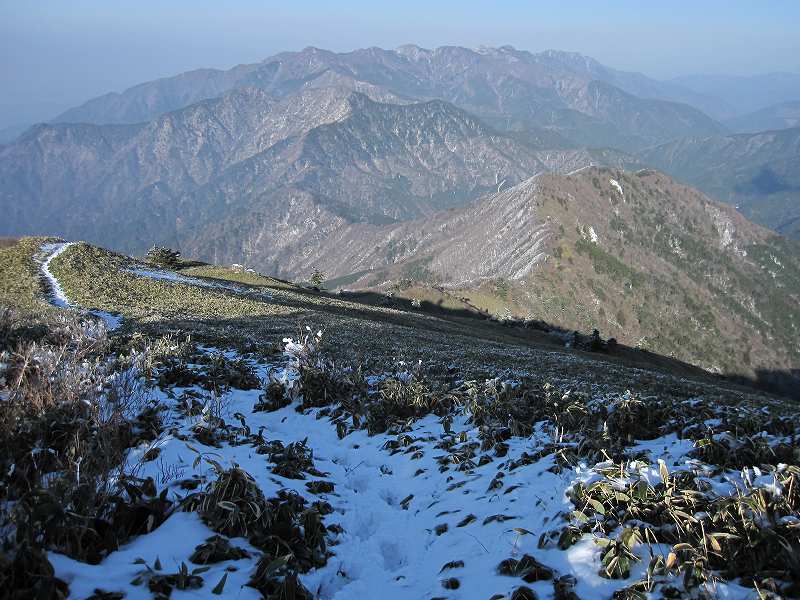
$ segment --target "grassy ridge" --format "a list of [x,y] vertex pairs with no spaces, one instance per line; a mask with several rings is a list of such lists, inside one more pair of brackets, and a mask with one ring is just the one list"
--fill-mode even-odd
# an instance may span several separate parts
[[[441,310],[434,315],[411,309],[409,300],[394,299],[386,307],[350,301],[346,296],[319,294],[271,278],[210,266],[192,266],[182,273],[196,277],[210,277],[206,281],[231,281],[241,284],[245,294],[140,277],[125,270],[138,264],[132,259],[80,242],[52,261],[51,268],[70,300],[83,308],[103,310],[121,315],[124,319],[118,338],[139,334],[156,337],[169,333],[187,335],[204,343],[268,355],[274,353],[283,337],[303,330],[307,327],[324,329],[334,359],[341,363],[358,362],[379,369],[400,360],[433,362],[443,369],[454,363],[488,374],[509,370],[577,381],[579,386],[609,385],[621,392],[634,387],[653,393],[665,392],[694,394],[749,395],[748,391],[723,382],[687,364],[657,355],[621,348],[611,356],[564,349],[563,343],[535,330],[501,327],[494,323]],[[30,270],[27,303],[45,306],[37,296],[35,263]],[[30,262],[40,240],[27,240],[25,246]]]
[[14,306],[19,309],[32,312],[37,311],[48,311],[52,308],[45,298],[43,285],[36,258],[40,251],[41,245],[51,239],[38,238],[24,238],[13,243],[4,244],[0,249],[0,305]]

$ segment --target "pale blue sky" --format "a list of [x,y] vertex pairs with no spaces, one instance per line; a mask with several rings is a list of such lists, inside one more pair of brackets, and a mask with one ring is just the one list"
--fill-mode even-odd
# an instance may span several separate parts
[[582,52],[616,68],[641,71],[657,78],[708,72],[746,74],[800,70],[800,3],[795,0],[671,0],[657,1],[611,0],[539,1],[401,0],[309,1],[221,0],[0,0],[0,127],[46,118],[68,107],[105,92],[118,91],[137,83],[199,67],[226,68],[238,63],[257,61],[277,52],[313,45],[339,51],[368,46],[394,47],[409,42],[428,47],[451,44],[471,47],[510,44],[533,52],[551,48]]

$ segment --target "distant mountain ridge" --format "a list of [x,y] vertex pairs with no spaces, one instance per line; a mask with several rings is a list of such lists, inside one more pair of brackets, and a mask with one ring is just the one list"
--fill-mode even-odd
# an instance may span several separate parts
[[646,163],[663,170],[715,197],[737,207],[745,216],[790,237],[800,237],[800,127],[781,130],[723,136],[689,137],[649,149],[641,154],[641,159]]
[[[711,74],[691,75],[675,78],[671,82],[699,94],[726,99],[726,103],[739,115],[750,113],[774,105],[790,101],[800,100],[800,73],[776,72],[758,75],[744,76]],[[723,119],[735,116],[722,114],[717,116]]]
[[[180,247],[198,247],[201,239],[216,239],[214,247],[203,247],[203,256],[240,260],[241,241],[256,224],[285,224],[262,242],[287,252],[272,252],[269,261],[288,256],[295,240],[312,231],[316,234],[340,221],[382,223],[418,217],[447,207],[458,206],[500,185],[512,185],[536,173],[552,170],[565,172],[595,161],[604,164],[629,164],[635,160],[615,151],[545,150],[522,138],[505,136],[464,111],[442,101],[387,105],[345,88],[306,88],[287,98],[276,98],[262,89],[248,87],[175,111],[143,124],[119,125],[62,124],[40,125],[27,132],[14,144],[0,149],[0,204],[6,217],[0,227],[3,234],[49,232],[89,240],[131,252],[142,252],[155,242]],[[224,241],[214,233],[225,231]]]
[[[203,69],[135,86],[121,94],[108,94],[64,113],[59,120],[78,121],[36,126],[0,150],[0,205],[7,215],[1,233],[54,233],[83,238],[128,252],[140,252],[154,242],[193,249],[196,253],[225,260],[260,257],[272,268],[283,268],[302,236],[317,237],[342,223],[383,224],[415,219],[461,206],[494,189],[508,187],[544,172],[564,173],[593,164],[629,168],[652,165],[694,184],[721,200],[739,204],[748,216],[794,236],[796,188],[792,176],[796,147],[765,135],[740,152],[722,125],[684,102],[717,104],[716,100],[672,83],[657,82],[642,75],[612,69],[580,54],[550,50],[534,54],[509,47],[469,49],[451,46],[429,49],[408,45],[392,50],[369,48],[341,54],[315,48],[278,54],[261,62],[226,70]],[[736,171],[717,185],[711,173],[723,163]],[[717,140],[715,153],[692,151],[700,140]],[[274,251],[264,253],[257,247],[269,239]]]
[[726,125],[733,131],[740,133],[755,133],[763,131],[800,127],[800,99],[777,104],[743,115],[725,121]]
[[[53,122],[130,123],[150,120],[160,115],[241,87],[255,86],[281,98],[305,88],[335,85],[357,90],[379,101],[396,103],[442,99],[499,125],[538,126],[565,132],[580,144],[616,146],[628,150],[694,132],[721,133],[725,128],[698,110],[680,102],[692,101],[695,106],[712,106],[720,103],[671,83],[661,83],[639,74],[613,70],[587,57],[569,53],[550,51],[534,54],[508,47],[473,50],[457,47],[443,47],[431,50],[406,45],[393,51],[373,48],[338,54],[315,48],[276,55],[260,63],[238,66],[226,71],[204,69],[146,83],[116,94],[99,97],[56,117]],[[589,136],[582,135],[583,129],[593,129]]]

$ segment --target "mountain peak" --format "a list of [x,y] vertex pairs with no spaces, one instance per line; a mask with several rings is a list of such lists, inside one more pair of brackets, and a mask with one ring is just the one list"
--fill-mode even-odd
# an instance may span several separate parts
[[498,47],[482,45],[477,47],[474,51],[480,54],[492,54],[511,53],[515,53],[519,51],[513,46],[511,45],[503,45]]
[[306,46],[301,50],[300,54],[334,54],[330,51],[313,46]]
[[607,69],[600,62],[593,58],[577,52],[549,49],[532,56],[556,62],[574,69],[579,69],[587,72],[594,73],[602,69]]
[[407,44],[399,46],[395,50],[396,53],[412,60],[418,60],[424,57],[428,57],[432,52],[431,50],[412,44]]

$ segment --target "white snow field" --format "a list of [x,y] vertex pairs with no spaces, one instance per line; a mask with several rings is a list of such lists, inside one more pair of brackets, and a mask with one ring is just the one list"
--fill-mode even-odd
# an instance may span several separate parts
[[[478,430],[463,415],[454,419],[447,434],[440,419],[431,415],[415,422],[405,435],[370,435],[359,429],[339,439],[335,425],[317,409],[298,412],[295,403],[274,412],[254,412],[261,390],[233,390],[215,400],[199,388],[172,388],[169,393],[154,389],[157,398],[171,409],[165,433],[156,442],[133,449],[129,461],[138,477],[152,477],[161,486],[170,487],[169,497],[176,500],[188,494],[177,483],[195,475],[215,480],[211,466],[203,461],[193,467],[198,450],[226,468],[238,466],[251,474],[268,499],[283,489],[295,490],[309,500],[316,499],[304,484],[317,479],[334,483],[334,491],[317,497],[330,503],[335,511],[324,518],[324,524],[339,523],[344,532],[331,536],[331,556],[325,566],[301,575],[301,581],[315,596],[324,599],[490,598],[499,593],[509,598],[513,590],[524,583],[519,578],[496,574],[499,562],[528,554],[555,571],[556,576],[575,576],[577,583],[574,590],[581,599],[607,598],[644,574],[650,551],[669,553],[669,546],[637,546],[633,550],[644,559],[632,567],[630,579],[614,580],[599,576],[601,550],[589,533],[569,549],[538,548],[540,534],[563,526],[562,514],[573,510],[566,493],[576,482],[593,482],[610,463],[583,465],[553,474],[553,454],[514,469],[513,462],[554,440],[542,422],[530,437],[509,438],[507,455],[482,466],[458,463],[458,450],[477,441]],[[158,559],[167,573],[176,571],[198,544],[214,534],[194,512],[175,511],[161,526],[123,546],[95,567],[50,552],[57,576],[69,584],[72,598],[87,598],[95,588],[124,592],[126,598],[152,598],[146,586],[131,584],[143,567],[134,561],[141,558],[150,566]],[[252,432],[262,430],[266,440],[281,440],[285,445],[302,440],[313,450],[314,464],[326,476],[292,480],[272,473],[270,460],[249,445],[223,445],[219,449],[179,440],[178,436],[192,436],[192,427],[207,423],[205,416],[181,417],[177,407],[181,393],[190,391],[206,395],[224,421],[233,422],[242,414]],[[261,553],[241,537],[231,542],[250,551],[253,558],[219,562],[203,575],[206,583],[200,590],[173,590],[172,598],[213,598],[212,587],[227,573],[224,597],[259,599],[259,591],[245,586]],[[650,461],[629,465],[643,479],[658,482],[661,463],[673,470],[692,469],[691,443],[671,435],[637,445],[634,449],[649,452]],[[709,590],[719,598],[751,598],[754,590],[717,582]],[[258,374],[266,379],[268,371],[288,384],[297,376],[292,365],[260,365]],[[553,581],[547,580],[526,584],[542,598],[553,597]],[[158,460],[143,463],[142,456],[153,447],[161,448]],[[734,477],[715,482],[722,492],[737,484]],[[444,589],[444,580],[458,578],[459,589]],[[440,447],[442,440],[458,440],[448,451]],[[384,377],[369,377],[374,386]]]

